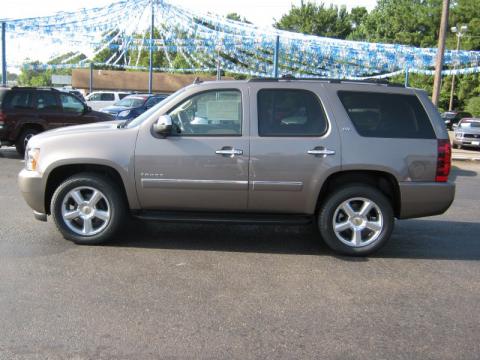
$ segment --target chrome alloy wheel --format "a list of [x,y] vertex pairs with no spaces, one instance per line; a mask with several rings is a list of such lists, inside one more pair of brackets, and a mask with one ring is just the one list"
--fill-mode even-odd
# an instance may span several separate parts
[[62,206],[61,210],[63,221],[70,230],[79,235],[84,236],[92,236],[99,233],[107,227],[111,217],[111,208],[109,202],[104,194],[100,191],[91,187],[77,187],[67,193],[62,202]]
[[342,202],[336,209],[333,218],[333,229],[336,236],[341,242],[351,247],[361,247],[366,246],[374,242],[380,235],[383,229],[384,224],[382,212],[377,204],[371,200],[360,197],[355,197]]

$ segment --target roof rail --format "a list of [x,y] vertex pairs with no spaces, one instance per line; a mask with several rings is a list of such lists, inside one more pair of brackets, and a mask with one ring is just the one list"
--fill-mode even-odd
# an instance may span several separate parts
[[34,87],[36,86],[14,86],[10,88],[12,89],[29,90],[44,90],[61,91],[58,89],[53,87],[43,86]]
[[292,75],[288,74],[283,76],[279,78],[265,77],[267,78],[253,78],[247,81],[252,82],[273,82],[282,80],[291,81],[289,80],[306,81],[320,81],[327,82],[335,84],[345,83],[374,84],[390,86],[395,87],[406,87],[402,84],[396,83],[391,83],[385,79],[380,79],[372,78],[360,80],[338,79],[329,78],[313,77],[297,78]]

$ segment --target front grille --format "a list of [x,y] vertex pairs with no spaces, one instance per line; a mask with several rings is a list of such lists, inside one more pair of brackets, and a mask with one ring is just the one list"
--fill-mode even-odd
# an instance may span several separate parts
[[469,138],[480,139],[480,134],[464,134],[464,138]]

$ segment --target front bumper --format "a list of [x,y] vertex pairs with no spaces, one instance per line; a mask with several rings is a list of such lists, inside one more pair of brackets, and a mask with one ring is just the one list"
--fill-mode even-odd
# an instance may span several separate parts
[[43,184],[43,180],[42,176],[38,173],[33,171],[28,171],[24,169],[18,174],[18,184],[22,195],[25,200],[29,206],[33,209],[36,214],[44,214],[46,213],[44,197],[45,193],[45,189]]
[[468,138],[462,137],[464,138],[454,138],[453,142],[455,146],[456,145],[465,146],[471,147],[480,148],[480,138]]
[[450,182],[443,183],[429,182],[402,182],[399,183],[401,202],[400,219],[414,218],[437,215],[444,213],[450,206],[454,200],[455,192],[455,184]]

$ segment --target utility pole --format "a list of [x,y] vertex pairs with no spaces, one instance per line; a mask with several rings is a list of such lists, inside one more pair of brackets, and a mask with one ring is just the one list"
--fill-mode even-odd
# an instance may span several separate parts
[[274,78],[278,78],[278,71],[279,55],[280,43],[280,39],[279,35],[277,35],[275,41],[274,55],[273,64],[273,76]]
[[[460,47],[460,42],[461,38],[467,30],[469,28],[465,25],[462,25],[459,30],[457,27],[453,27],[452,26],[451,31],[456,34],[457,38],[457,42],[456,49],[458,51]],[[452,77],[452,81],[451,88],[449,106],[449,111],[452,111],[453,107],[453,98],[455,86],[455,72]],[[454,70],[456,69],[456,63],[454,63],[453,71]]]
[[153,84],[153,49],[154,29],[154,0],[151,0],[151,20],[150,39],[149,60],[149,76],[148,91],[151,95],[152,92]]
[[5,87],[7,86],[7,74],[6,53],[6,22],[2,22],[2,33],[1,37],[2,41],[2,86]]
[[448,23],[449,8],[450,0],[443,0],[441,20],[438,43],[437,56],[435,66],[435,73],[433,90],[432,97],[432,101],[436,107],[438,103],[440,93],[441,85],[441,78],[444,56],[446,34]]
[[90,62],[89,67],[89,94],[92,93],[93,89],[93,74],[94,66],[93,62]]

